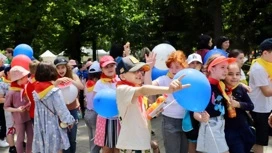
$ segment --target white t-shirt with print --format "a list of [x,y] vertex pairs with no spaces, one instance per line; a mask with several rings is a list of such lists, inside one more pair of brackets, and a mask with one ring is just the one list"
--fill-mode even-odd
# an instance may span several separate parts
[[252,91],[249,95],[254,105],[254,112],[265,113],[269,113],[272,109],[272,97],[265,97],[260,88],[261,86],[265,86],[269,85],[272,89],[272,84],[269,78],[269,76],[265,69],[258,63],[257,62],[253,64],[250,70],[249,79],[249,85],[252,89]]
[[[179,119],[182,119],[184,117],[185,113],[185,109],[181,106],[175,101],[172,104],[165,109],[164,110],[162,113],[164,115],[168,117]],[[167,86],[167,88],[170,84],[172,80],[173,79],[171,79],[167,76],[162,76],[160,77],[155,80],[154,81],[160,86]],[[165,106],[172,102],[174,100],[175,100],[173,96],[172,94],[167,94],[168,97],[167,97],[166,101]]]
[[138,98],[133,98],[136,89],[137,88],[126,85],[121,85],[117,87],[117,102],[119,113],[122,119],[121,124],[121,128],[116,147],[120,149],[137,150],[146,150],[151,149],[150,140],[151,142],[151,136],[149,128],[149,123],[146,117],[146,112],[144,108],[144,104],[142,102],[142,106],[138,101]]

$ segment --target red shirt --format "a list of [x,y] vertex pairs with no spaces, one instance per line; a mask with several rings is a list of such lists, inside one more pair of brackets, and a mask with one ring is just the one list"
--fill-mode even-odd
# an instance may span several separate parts
[[32,94],[34,90],[34,86],[36,82],[36,81],[35,79],[32,83],[33,78],[32,80],[28,82],[28,83],[25,87],[25,92],[28,98],[31,103],[30,109],[29,112],[30,118],[34,118],[35,103],[34,101],[33,94]]

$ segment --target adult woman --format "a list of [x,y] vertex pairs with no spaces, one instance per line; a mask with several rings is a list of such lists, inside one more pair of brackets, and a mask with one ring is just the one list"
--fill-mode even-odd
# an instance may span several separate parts
[[226,50],[228,50],[230,45],[230,41],[228,37],[224,36],[220,36],[218,40],[217,39],[216,47],[219,49],[221,49],[227,52],[229,52]]
[[213,44],[212,41],[212,37],[208,35],[202,35],[204,34],[200,35],[197,43],[197,50],[196,52],[201,55],[202,59],[203,60],[206,54],[211,48]]

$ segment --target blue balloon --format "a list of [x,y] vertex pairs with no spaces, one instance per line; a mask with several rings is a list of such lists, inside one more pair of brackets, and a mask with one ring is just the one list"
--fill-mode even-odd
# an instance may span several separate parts
[[182,84],[191,84],[191,86],[175,92],[174,91],[173,96],[177,102],[179,104],[184,108],[191,111],[196,112],[201,112],[205,110],[210,100],[211,96],[211,87],[209,82],[207,78],[204,74],[199,71],[194,69],[189,68],[179,71],[174,77],[174,79],[176,79],[183,75],[185,75],[183,79],[181,80]]
[[25,55],[29,57],[31,59],[33,56],[33,50],[29,45],[25,44],[21,44],[19,45],[18,45],[15,47],[13,55],[14,57],[18,55]]
[[113,117],[118,115],[118,111],[116,99],[116,90],[110,89],[103,89],[96,93],[96,94],[93,100],[94,109],[99,115],[104,117],[106,118]]
[[166,75],[168,72],[168,70],[161,70],[155,67],[153,67],[151,76],[152,80],[154,80],[161,76]]
[[204,64],[205,64],[211,56],[215,54],[219,54],[226,57],[228,56],[228,53],[226,51],[219,49],[211,49],[213,50],[209,50],[204,57],[204,62],[203,60]]

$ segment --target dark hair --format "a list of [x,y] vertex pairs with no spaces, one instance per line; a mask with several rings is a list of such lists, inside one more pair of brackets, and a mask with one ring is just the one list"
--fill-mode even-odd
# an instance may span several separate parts
[[112,56],[114,59],[118,57],[123,57],[123,54],[124,48],[122,44],[120,44],[116,43],[112,45],[110,50],[110,54],[109,52],[110,56]]
[[229,38],[225,36],[221,36],[217,39],[216,46],[218,49],[222,49],[222,45],[224,42],[229,40]]
[[55,67],[50,63],[46,62],[42,62],[38,64],[37,67],[35,75],[35,79],[40,82],[53,81],[54,81],[58,78],[58,74]]
[[[69,65],[68,66],[68,62],[67,64],[60,64],[63,65],[66,67],[66,72],[64,76],[65,77],[67,77],[73,79],[73,72]],[[58,75],[57,68],[59,66],[61,66],[59,65],[55,67],[55,68]],[[80,69],[79,66],[78,68]]]
[[235,58],[240,54],[245,53],[241,50],[238,49],[234,49],[230,51],[228,57],[231,57]]
[[10,71],[11,67],[12,66],[8,66],[4,68],[4,73],[6,77],[8,75],[6,74]]
[[13,48],[6,48],[6,50],[9,54],[10,52],[13,57]]
[[265,50],[269,52],[271,52],[272,50],[272,38],[267,38],[269,39],[265,39],[260,45],[260,49],[263,54],[263,50],[264,52]]
[[88,80],[92,80],[96,79],[99,80],[102,73],[103,72],[96,72],[94,73],[89,73],[88,76]]
[[209,49],[212,47],[209,46],[209,42],[212,38],[212,37],[208,35],[203,35],[203,34],[199,36],[197,44],[197,48],[198,50],[203,49]]

